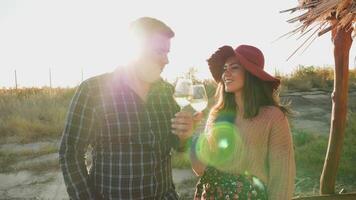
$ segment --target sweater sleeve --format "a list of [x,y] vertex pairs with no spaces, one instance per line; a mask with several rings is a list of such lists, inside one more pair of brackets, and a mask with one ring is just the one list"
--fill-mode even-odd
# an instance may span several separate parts
[[294,192],[294,183],[296,170],[295,165],[294,153],[292,137],[287,117],[278,109],[278,112],[274,112],[271,118],[272,127],[270,132],[269,141],[268,162],[269,168],[268,181],[267,186],[269,199],[278,200],[291,200]]

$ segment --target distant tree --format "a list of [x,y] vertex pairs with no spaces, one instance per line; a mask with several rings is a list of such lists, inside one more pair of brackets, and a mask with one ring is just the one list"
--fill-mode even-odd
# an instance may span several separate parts
[[188,70],[187,74],[186,72],[186,77],[190,78],[192,80],[193,84],[198,83],[196,82],[200,82],[197,78],[196,73],[197,75],[198,69],[197,71],[197,67],[190,67]]

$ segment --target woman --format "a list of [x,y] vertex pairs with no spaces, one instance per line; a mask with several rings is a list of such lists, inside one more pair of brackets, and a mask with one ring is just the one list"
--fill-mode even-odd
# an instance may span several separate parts
[[224,46],[218,49],[208,60],[209,67],[213,77],[218,84],[217,94],[218,100],[210,112],[205,133],[194,142],[191,151],[192,167],[196,174],[201,176],[196,188],[195,199],[256,199],[287,200],[291,199],[294,191],[295,165],[293,145],[288,120],[286,116],[290,111],[280,104],[277,90],[280,84],[280,80],[270,75],[264,71],[264,56],[258,48],[247,45],[241,45],[234,50],[231,46]]

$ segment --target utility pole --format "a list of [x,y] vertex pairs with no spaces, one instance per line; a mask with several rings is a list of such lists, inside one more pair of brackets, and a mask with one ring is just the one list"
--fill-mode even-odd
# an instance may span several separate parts
[[15,89],[17,90],[18,85],[17,80],[17,73],[15,69],[14,73],[15,77]]
[[83,68],[81,68],[81,82],[83,82]]
[[49,68],[49,83],[51,89],[52,87],[52,79],[51,72],[51,68]]

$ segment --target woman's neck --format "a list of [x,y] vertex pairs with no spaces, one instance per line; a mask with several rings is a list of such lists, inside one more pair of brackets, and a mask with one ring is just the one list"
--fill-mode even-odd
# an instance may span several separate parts
[[238,115],[243,116],[244,112],[244,105],[242,96],[241,92],[236,92],[235,95],[235,101],[237,105],[237,109],[236,107],[238,114]]

